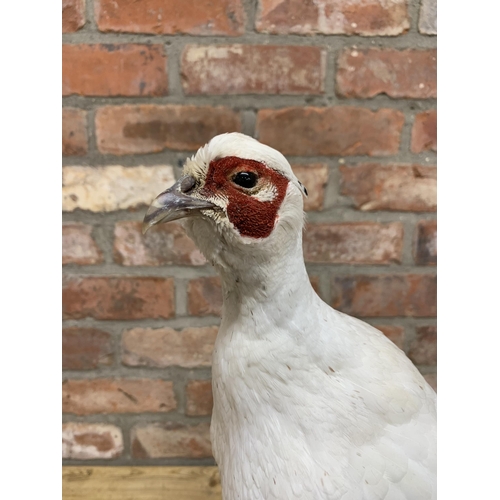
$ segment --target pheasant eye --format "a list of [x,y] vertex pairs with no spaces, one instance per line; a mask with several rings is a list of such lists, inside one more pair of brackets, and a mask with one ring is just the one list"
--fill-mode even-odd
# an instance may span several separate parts
[[235,184],[244,188],[252,188],[256,186],[258,179],[257,175],[252,172],[239,172],[233,176],[232,181]]

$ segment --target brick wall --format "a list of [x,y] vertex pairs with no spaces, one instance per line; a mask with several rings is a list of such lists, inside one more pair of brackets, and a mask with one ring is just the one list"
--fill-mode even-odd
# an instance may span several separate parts
[[284,152],[309,192],[304,251],[312,282],[322,298],[336,308],[371,322],[403,349],[434,386],[436,382],[436,1],[372,0],[319,1],[289,0],[202,0],[192,3],[179,0],[63,0],[63,381],[63,453],[67,463],[160,464],[212,464],[208,434],[211,408],[210,360],[221,308],[220,283],[214,272],[177,223],[159,226],[143,237],[139,229],[147,204],[178,177],[183,160],[217,133],[240,130]]

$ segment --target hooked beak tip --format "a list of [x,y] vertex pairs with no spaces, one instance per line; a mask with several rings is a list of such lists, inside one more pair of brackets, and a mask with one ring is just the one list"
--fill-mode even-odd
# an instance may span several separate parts
[[196,198],[186,193],[190,191],[196,181],[191,176],[184,176],[168,189],[156,197],[152,202],[146,213],[143,221],[142,230],[143,235],[154,225],[179,219],[199,214],[201,210],[212,209],[220,208],[218,206],[209,201]]

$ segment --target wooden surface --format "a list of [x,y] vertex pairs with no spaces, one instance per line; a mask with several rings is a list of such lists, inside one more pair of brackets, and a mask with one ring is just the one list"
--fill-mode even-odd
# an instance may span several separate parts
[[63,471],[63,500],[203,500],[207,499],[220,500],[221,494],[219,474],[216,467],[179,467],[151,466],[143,467],[115,466],[64,466]]

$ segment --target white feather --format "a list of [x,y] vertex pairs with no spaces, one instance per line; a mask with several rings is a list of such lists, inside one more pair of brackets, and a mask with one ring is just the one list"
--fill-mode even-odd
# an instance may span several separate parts
[[231,225],[209,217],[189,219],[186,224],[189,233],[205,255],[216,267],[222,279],[224,304],[222,321],[213,354],[213,382],[214,404],[211,431],[213,451],[221,473],[224,500],[274,499],[329,500],[413,499],[430,500],[436,499],[436,396],[422,376],[403,353],[379,331],[365,323],[332,309],[317,296],[310,284],[302,254],[303,211],[301,189],[288,163],[280,153],[240,134],[227,134],[214,139],[187,163],[186,172],[202,175],[210,161],[216,157],[237,156],[263,161],[291,179],[275,228],[268,238],[258,240],[240,237]]

